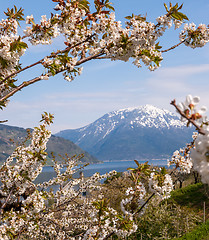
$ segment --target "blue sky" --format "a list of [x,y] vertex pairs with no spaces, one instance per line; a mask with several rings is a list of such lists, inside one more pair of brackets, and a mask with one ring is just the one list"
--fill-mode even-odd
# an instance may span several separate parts
[[[51,128],[53,133],[58,132],[59,130],[82,127],[94,121],[107,112],[123,108],[150,104],[173,111],[170,101],[175,98],[179,101],[183,101],[187,94],[197,95],[201,97],[201,103],[209,108],[209,44],[200,49],[193,49],[183,46],[164,54],[164,60],[160,69],[150,72],[146,67],[138,68],[130,63],[118,62],[113,62],[106,60],[90,62],[84,65],[83,74],[70,83],[65,81],[61,75],[54,77],[49,80],[40,82],[23,90],[14,96],[6,109],[2,111],[1,118],[10,120],[6,124],[23,127],[33,127],[37,125],[41,115],[45,111],[55,114],[55,121]],[[112,0],[116,11],[116,18],[123,21],[123,16],[131,15],[131,13],[147,15],[148,21],[155,21],[155,18],[166,13],[163,5],[164,1],[158,0],[148,0],[144,1],[136,0]],[[3,12],[7,7],[11,7],[15,4],[18,7],[24,7],[26,16],[33,14],[37,22],[43,14],[48,16],[55,3],[49,0],[38,0],[34,1],[20,0],[1,1],[1,10],[0,17],[4,18]],[[208,0],[185,0],[184,2],[180,1],[171,1],[174,3],[184,3],[183,12],[189,17],[190,21],[197,24],[202,23],[209,24],[209,4]],[[61,42],[58,38],[52,46],[46,46],[30,47],[26,54],[22,59],[23,66],[40,59],[51,51],[64,48]],[[177,43],[179,30],[175,31],[171,30],[166,33],[162,40],[163,50]],[[18,77],[22,80],[28,80],[43,72],[41,68],[37,67],[30,71],[25,72]]]

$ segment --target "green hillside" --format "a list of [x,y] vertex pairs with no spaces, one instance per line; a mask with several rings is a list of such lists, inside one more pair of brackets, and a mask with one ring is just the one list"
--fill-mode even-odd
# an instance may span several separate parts
[[209,207],[208,190],[208,186],[201,183],[199,183],[194,185],[190,185],[184,188],[174,191],[169,201],[174,202],[180,205],[181,206],[185,207],[192,211],[195,211],[199,217],[200,216],[203,220],[203,205],[205,201],[205,216],[206,222],[201,224],[193,230],[179,238],[175,238],[172,240],[208,240],[209,238]]
[[[139,220],[139,227],[138,234],[133,234],[133,238],[130,238],[131,240],[135,238],[141,236],[145,236],[141,239],[162,239],[185,240],[205,240],[209,239],[209,205],[208,190],[208,186],[199,183],[197,184],[193,184],[177,190],[173,191],[170,198],[161,203],[160,206],[154,206],[142,217],[141,222]],[[205,202],[205,218],[206,222],[204,224],[204,213],[203,206]],[[177,238],[172,238],[171,236],[175,237]]]
[[[82,159],[83,162],[87,162],[91,163],[98,162],[98,160],[94,157],[88,153],[83,150],[72,142],[63,138],[52,135],[47,145],[47,150],[49,158],[48,160],[48,164],[49,164],[51,163],[50,159],[52,155],[51,156],[52,151],[54,155],[58,161],[62,161],[62,156],[64,157],[66,153],[69,157],[76,155],[83,154],[85,155]],[[10,126],[2,124],[0,124],[0,164],[10,155],[11,155],[16,146],[22,143],[27,135],[27,133],[26,129],[17,127]]]

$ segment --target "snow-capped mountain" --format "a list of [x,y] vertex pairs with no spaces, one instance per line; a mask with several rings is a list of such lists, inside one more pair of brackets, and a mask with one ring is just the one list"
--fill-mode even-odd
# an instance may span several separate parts
[[185,127],[185,124],[181,122],[175,114],[166,110],[160,109],[151,105],[139,106],[141,107],[123,109],[105,114],[105,115],[94,122],[82,128],[70,130],[65,130],[58,133],[56,135],[70,140],[98,158],[102,160],[116,160],[133,159],[156,158],[168,157],[174,151],[185,145],[185,143],[191,141],[191,136],[193,129]]

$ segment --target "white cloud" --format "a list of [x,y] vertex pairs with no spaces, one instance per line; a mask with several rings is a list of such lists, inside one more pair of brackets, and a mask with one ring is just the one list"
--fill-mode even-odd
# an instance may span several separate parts
[[169,77],[173,78],[180,77],[188,77],[194,74],[202,73],[205,72],[209,72],[209,64],[203,64],[199,65],[185,65],[181,66],[173,67],[162,68],[157,71],[156,70],[156,75],[164,78]]
[[86,91],[75,91],[70,89],[60,92],[53,91],[48,94],[41,93],[42,95],[37,99],[18,100],[12,101],[2,115],[2,119],[8,119],[10,120],[8,124],[21,126],[24,127],[32,127],[37,125],[41,115],[45,111],[50,112],[55,114],[55,122],[52,128],[53,132],[68,128],[79,128],[92,122],[107,112],[123,108],[138,106],[146,104],[152,104],[158,107],[167,109],[174,111],[173,107],[168,103],[175,98],[179,101],[183,101],[187,94],[198,95],[201,97],[201,102],[209,108],[209,102],[208,91],[209,83],[207,78],[209,70],[209,64],[202,65],[187,65],[179,67],[167,68],[163,68],[153,73],[147,74],[148,77],[143,79],[131,79],[128,81],[123,82],[112,89],[105,88],[99,91],[86,89]]
[[115,67],[121,64],[121,62],[119,61],[112,61],[108,59],[103,59],[105,60],[94,60],[98,62],[97,63],[96,65],[95,62],[88,63],[88,68],[85,68],[86,73],[90,72],[94,71],[92,72],[104,70],[106,69]]

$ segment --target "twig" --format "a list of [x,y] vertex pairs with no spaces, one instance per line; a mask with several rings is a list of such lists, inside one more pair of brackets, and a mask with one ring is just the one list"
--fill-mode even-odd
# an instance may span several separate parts
[[0,123],[4,123],[9,121],[8,120],[0,120]]
[[196,122],[185,115],[176,104],[176,100],[174,99],[170,104],[174,106],[178,112],[183,118],[187,119],[189,123],[191,123],[194,127],[195,125],[196,129],[200,134],[205,135],[205,133],[203,129],[199,126],[196,124]]
[[163,52],[161,53],[167,52],[174,49],[179,46],[187,40],[186,38],[185,40],[184,40],[177,44],[173,46],[168,49],[160,51]]
[[93,59],[97,59],[101,56],[105,54],[103,51],[99,53],[92,56],[90,56],[80,60],[76,63],[76,66],[78,66],[88,61]]
[[152,193],[152,194],[145,202],[142,206],[133,213],[133,215],[135,215],[141,211],[152,198],[154,197],[155,193]]

